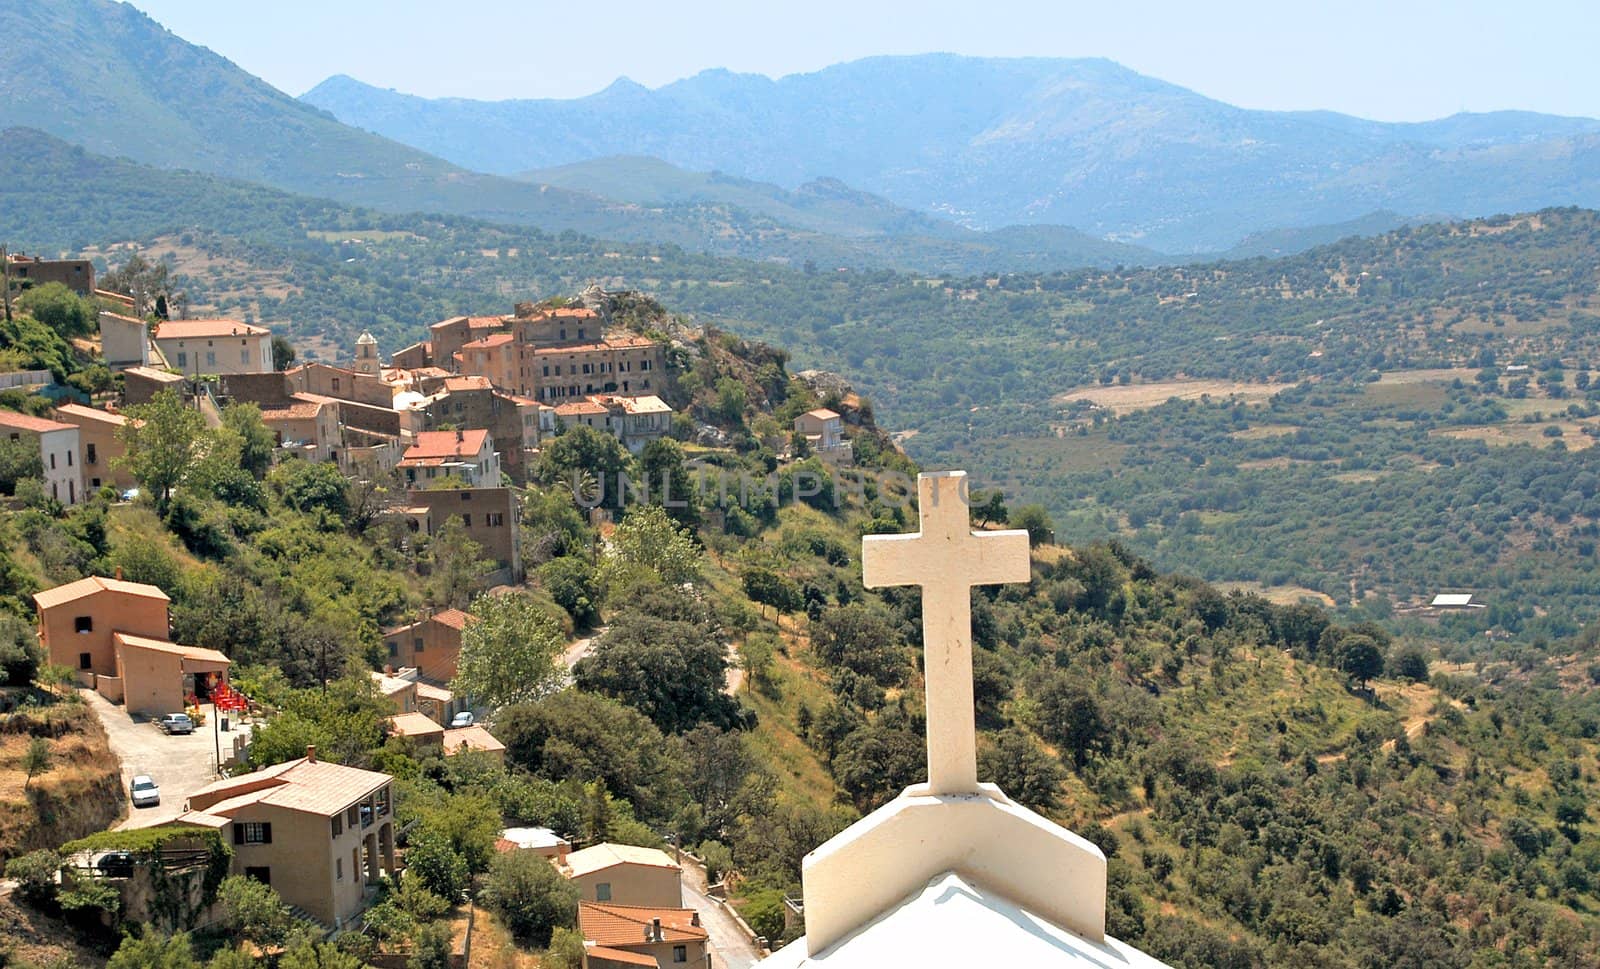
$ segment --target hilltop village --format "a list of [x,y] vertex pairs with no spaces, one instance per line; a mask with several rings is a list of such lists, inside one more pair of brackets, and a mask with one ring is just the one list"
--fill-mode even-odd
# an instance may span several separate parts
[[[113,759],[109,809],[13,832],[20,899],[70,917],[90,892],[107,926],[177,933],[238,928],[267,953],[355,934],[403,962],[429,949],[461,961],[472,947],[455,902],[478,872],[506,869],[504,933],[562,949],[571,966],[748,965],[800,921],[798,901],[771,911],[758,932],[728,901],[731,859],[686,854],[679,829],[670,855],[601,774],[578,769],[554,806],[496,809],[455,789],[463,776],[507,773],[507,740],[527,746],[527,725],[507,732],[495,715],[559,692],[596,653],[605,585],[666,601],[643,605],[635,622],[673,622],[693,666],[672,671],[662,723],[673,733],[702,720],[726,730],[753,719],[731,695],[753,666],[739,663],[689,584],[697,571],[686,528],[707,516],[753,528],[739,506],[628,509],[625,494],[635,477],[646,502],[652,477],[690,497],[684,474],[755,448],[816,476],[854,464],[853,437],[902,462],[871,425],[869,408],[828,374],[815,377],[821,394],[784,373],[781,353],[690,329],[641,296],[590,290],[578,298],[519,303],[507,315],[456,317],[431,324],[428,339],[388,354],[363,333],[341,362],[293,362],[294,350],[265,327],[235,319],[168,319],[165,301],[97,287],[90,263],[10,256],[20,315],[82,317],[67,333],[81,368],[105,369],[95,382],[58,383],[50,370],[9,372],[0,420],[20,474],[7,482],[16,502],[103,520],[156,513],[169,529],[199,501],[268,507],[236,493],[260,480],[328,530],[373,543],[372,554],[411,562],[409,585],[371,617],[389,619],[367,643],[322,641],[314,670],[266,653],[246,628],[217,633],[172,612],[190,592],[180,557],[216,558],[184,538],[177,549],[111,555],[82,577],[33,591],[38,653],[20,666],[42,691],[5,694],[106,739]],[[436,872],[418,808],[404,804],[420,763],[434,777],[428,815],[450,834]],[[782,427],[766,415],[756,442],[745,422],[747,393],[790,398]],[[634,736],[643,757],[664,740],[650,721],[615,703],[632,718],[606,746]],[[612,476],[617,493],[591,501],[570,490],[564,472]],[[267,890],[268,928],[243,925],[237,896]],[[765,601],[792,612],[799,587],[771,574]],[[49,784],[54,757],[41,752],[27,779]],[[593,568],[587,536],[602,535],[609,562]],[[781,498],[776,493],[749,512],[772,519]],[[623,609],[605,609],[613,628],[628,622]]]
[[429,339],[390,351],[370,335],[296,348],[271,324],[188,314],[157,268],[132,259],[98,280],[91,262],[12,257],[0,361],[0,768],[0,953],[17,966],[163,967],[728,967],[970,962],[1152,966],[1585,965],[1600,957],[1600,938],[1572,914],[1600,897],[1600,861],[1583,792],[1600,761],[1592,642],[1457,663],[1363,614],[1160,574],[1119,542],[1059,546],[1049,514],[949,472],[922,474],[875,422],[873,404],[832,373],[791,370],[785,350],[690,322],[642,293],[594,289],[426,323]]

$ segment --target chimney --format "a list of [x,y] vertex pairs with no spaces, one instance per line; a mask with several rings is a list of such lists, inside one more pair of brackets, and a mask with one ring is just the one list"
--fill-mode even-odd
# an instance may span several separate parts
[[313,744],[306,747],[306,761],[313,763],[317,762],[316,753],[316,746]]
[[115,578],[118,582],[123,580],[123,570],[120,565],[115,568]]
[[464,430],[460,428],[457,428],[456,433],[456,440],[461,443],[464,439]]
[[691,925],[697,927],[701,925],[700,916],[697,910],[691,912]]
[[649,930],[651,937],[651,941],[659,942],[663,940],[662,924],[660,918],[652,918]]

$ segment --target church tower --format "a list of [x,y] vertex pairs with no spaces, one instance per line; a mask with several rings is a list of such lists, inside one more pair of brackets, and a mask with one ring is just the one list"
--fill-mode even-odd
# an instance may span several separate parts
[[380,372],[381,366],[377,342],[370,332],[364,331],[358,338],[356,342],[356,351],[353,369],[359,373],[376,375]]

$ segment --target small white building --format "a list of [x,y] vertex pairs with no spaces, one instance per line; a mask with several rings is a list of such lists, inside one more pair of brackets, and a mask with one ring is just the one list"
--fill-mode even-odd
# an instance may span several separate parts
[[1432,608],[1443,610],[1481,609],[1487,608],[1486,604],[1474,602],[1472,593],[1442,593],[1434,596],[1430,604]]
[[559,865],[571,850],[571,844],[551,829],[543,827],[511,827],[503,830],[500,836],[503,841],[519,850],[533,851],[543,857],[555,859]]
[[117,370],[146,365],[151,362],[151,343],[149,327],[143,320],[103,310],[98,315],[102,354],[109,368]]
[[10,411],[0,410],[0,432],[13,441],[25,442],[39,449],[44,489],[50,496],[65,505],[76,505],[83,497],[83,482],[82,467],[78,457],[80,446],[79,428],[73,425]]
[[271,334],[267,328],[227,319],[166,321],[158,324],[154,333],[154,342],[172,368],[187,375],[263,373],[272,371]]

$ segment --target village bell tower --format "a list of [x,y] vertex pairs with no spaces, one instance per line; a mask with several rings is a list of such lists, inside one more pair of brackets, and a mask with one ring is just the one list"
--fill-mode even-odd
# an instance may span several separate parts
[[357,338],[355,357],[353,369],[359,373],[377,375],[380,371],[381,365],[377,342],[370,332],[365,331]]

